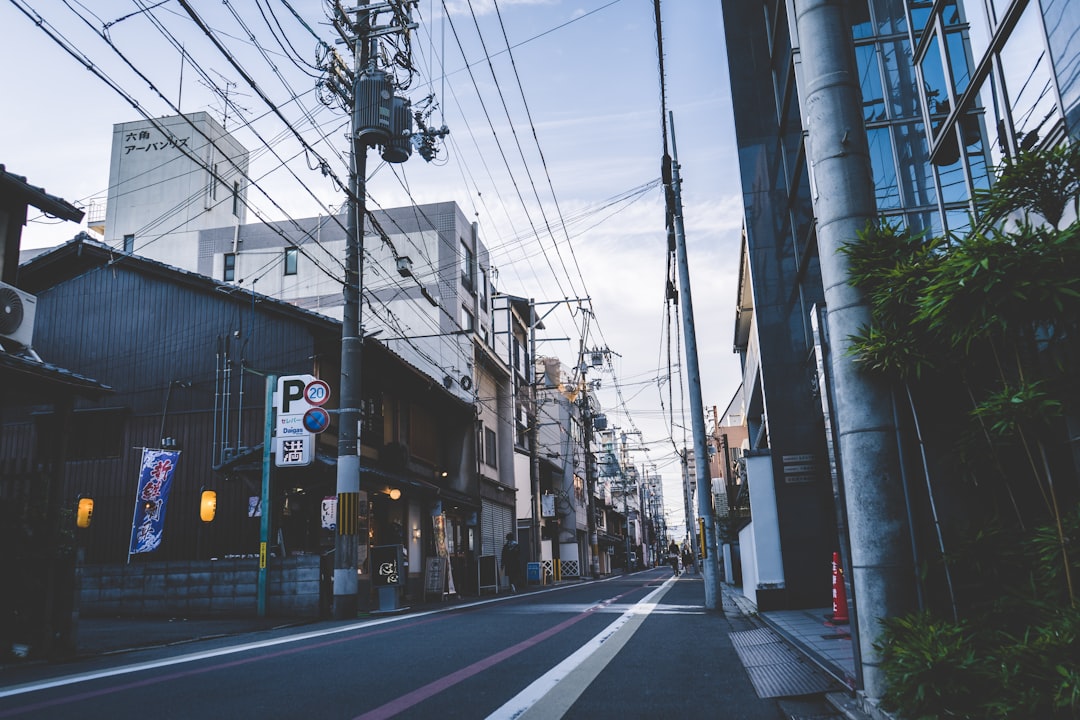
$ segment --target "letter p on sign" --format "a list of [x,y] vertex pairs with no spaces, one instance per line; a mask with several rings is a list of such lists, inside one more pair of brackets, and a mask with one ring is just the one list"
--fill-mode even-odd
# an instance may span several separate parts
[[278,380],[277,392],[275,398],[276,409],[279,415],[303,415],[310,407],[304,397],[304,389],[308,383],[316,379],[311,375],[282,376]]

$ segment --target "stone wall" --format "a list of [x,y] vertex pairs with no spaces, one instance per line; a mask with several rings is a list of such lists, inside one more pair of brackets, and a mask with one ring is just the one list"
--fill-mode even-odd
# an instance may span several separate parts
[[[246,558],[208,561],[147,562],[113,565],[88,565],[81,568],[80,614],[84,616],[120,615],[129,616],[174,616],[205,617],[256,614],[258,607],[258,560]],[[289,617],[318,617],[320,605],[320,558],[316,555],[303,555],[270,560],[267,572],[267,615]]]

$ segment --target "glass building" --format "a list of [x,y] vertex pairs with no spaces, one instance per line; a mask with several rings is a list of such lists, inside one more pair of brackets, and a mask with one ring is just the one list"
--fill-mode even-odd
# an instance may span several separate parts
[[[779,559],[772,563],[764,556],[750,579],[760,609],[829,606],[829,558],[843,544],[843,520],[830,471],[830,451],[816,371],[814,310],[823,304],[804,128],[800,108],[801,69],[794,0],[722,0],[745,217],[734,343],[744,362],[743,387],[748,433],[742,488],[749,488],[754,523],[763,518],[775,526],[764,537],[779,544]],[[974,195],[991,184],[994,166],[1021,150],[1076,139],[1080,130],[1080,10],[1067,0],[848,0],[846,17],[862,92],[863,118],[868,137],[878,213],[916,232],[963,234],[971,225]],[[761,551],[762,537],[741,541],[743,555]],[[753,492],[767,478],[770,492]]]

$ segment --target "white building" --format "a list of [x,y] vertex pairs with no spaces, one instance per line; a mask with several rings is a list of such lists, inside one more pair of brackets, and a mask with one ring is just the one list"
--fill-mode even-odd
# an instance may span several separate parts
[[104,223],[91,210],[90,227],[102,235],[105,243],[122,252],[133,253],[184,269],[195,270],[197,262],[197,232],[205,228],[242,225],[246,218],[245,196],[247,189],[248,151],[205,111],[183,115],[116,124],[113,130],[109,185]]

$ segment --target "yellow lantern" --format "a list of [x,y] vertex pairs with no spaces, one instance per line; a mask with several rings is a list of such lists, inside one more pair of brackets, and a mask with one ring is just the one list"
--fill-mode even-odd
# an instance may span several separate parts
[[200,510],[200,517],[203,522],[208,523],[214,520],[216,513],[216,504],[217,506],[216,492],[211,490],[204,490],[201,495]]
[[94,503],[93,499],[88,497],[83,497],[78,500],[76,519],[76,525],[80,528],[87,528],[91,525]]

